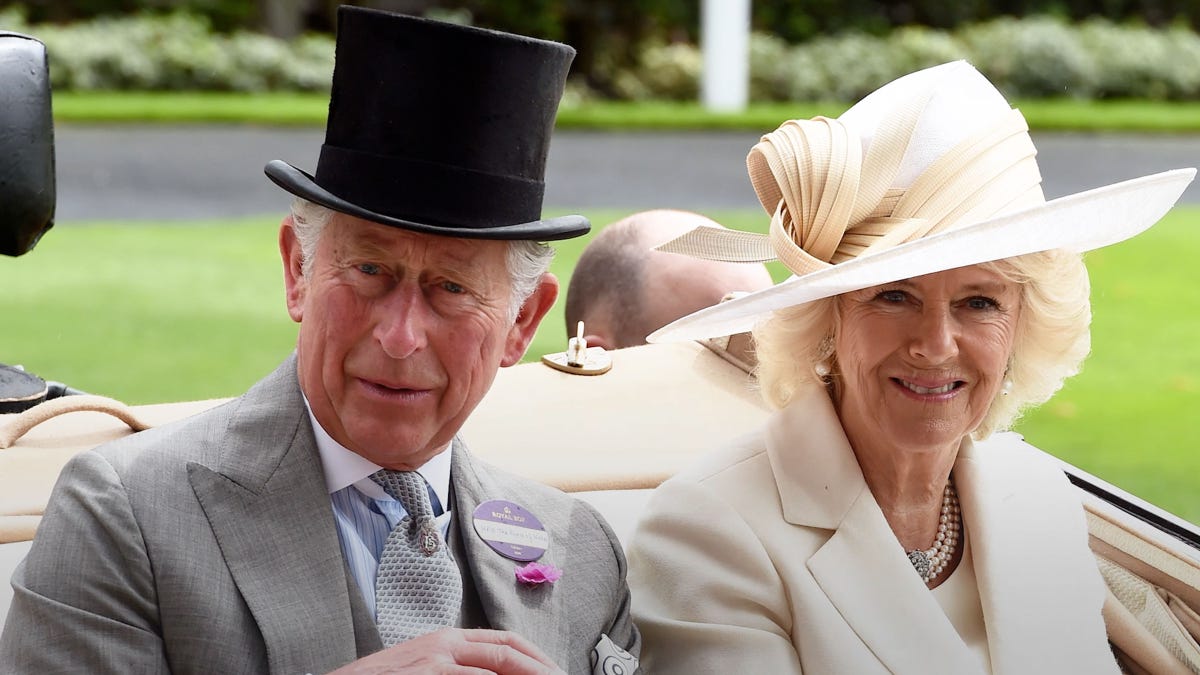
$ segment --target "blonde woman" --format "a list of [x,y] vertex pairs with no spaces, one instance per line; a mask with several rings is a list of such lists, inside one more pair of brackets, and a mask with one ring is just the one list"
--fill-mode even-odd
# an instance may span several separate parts
[[1047,400],[1078,367],[1089,349],[1089,282],[1080,252],[1122,240],[1152,225],[1169,209],[1194,175],[1194,169],[1161,174],[1045,202],[1033,146],[1022,116],[969,64],[958,62],[914,73],[882,87],[836,120],[792,121],[762,139],[747,158],[752,182],[772,221],[770,235],[694,233],[672,244],[673,250],[724,259],[758,260],[777,255],[797,276],[782,284],[685,317],[652,336],[655,341],[729,334],[755,325],[760,385],[774,412],[762,432],[737,442],[666,482],[655,494],[631,544],[630,571],[635,617],[645,639],[642,663],[653,673],[1117,673],[1101,614],[1106,589],[1088,547],[1083,510],[1061,470],[1007,429],[1022,409]]

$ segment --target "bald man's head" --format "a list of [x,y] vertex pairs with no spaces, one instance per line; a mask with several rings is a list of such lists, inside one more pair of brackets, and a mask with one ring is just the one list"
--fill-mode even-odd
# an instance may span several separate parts
[[719,302],[726,294],[735,291],[755,291],[771,285],[773,280],[762,264],[714,262],[651,249],[699,226],[722,227],[717,223],[696,213],[672,210],[652,210],[636,213],[603,229],[585,249],[576,266],[568,288],[565,313],[568,335],[574,335],[578,321],[584,320],[589,344],[612,349],[643,344],[648,334],[678,318]]

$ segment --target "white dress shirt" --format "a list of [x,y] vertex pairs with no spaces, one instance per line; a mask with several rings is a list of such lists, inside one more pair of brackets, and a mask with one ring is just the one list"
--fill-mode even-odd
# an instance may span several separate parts
[[[346,448],[332,438],[317,421],[309,406],[308,411],[326,480],[343,555],[371,614],[375,616],[375,583],[379,559],[388,534],[407,513],[399,501],[389,495],[369,477],[382,467]],[[443,538],[447,537],[450,518],[449,493],[451,462],[450,445],[444,449],[417,470],[429,487],[432,506]]]

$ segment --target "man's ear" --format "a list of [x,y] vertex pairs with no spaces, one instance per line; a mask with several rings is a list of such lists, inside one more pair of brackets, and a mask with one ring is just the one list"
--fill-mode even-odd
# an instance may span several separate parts
[[293,218],[289,215],[282,220],[279,233],[279,247],[283,263],[286,299],[289,315],[293,321],[298,322],[302,321],[306,280],[303,275],[303,269],[304,256],[295,229]]
[[518,363],[524,355],[541,321],[554,303],[559,291],[559,282],[552,273],[544,273],[536,288],[522,306],[514,324],[510,329],[501,366],[507,367]]
[[601,347],[608,351],[614,350],[615,341],[605,336],[597,334],[589,334],[584,336],[586,342],[588,347]]

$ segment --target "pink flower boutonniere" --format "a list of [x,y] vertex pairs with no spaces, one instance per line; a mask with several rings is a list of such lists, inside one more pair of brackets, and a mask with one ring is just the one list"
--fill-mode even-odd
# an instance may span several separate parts
[[562,570],[552,565],[540,563],[535,561],[520,567],[515,568],[515,575],[518,581],[529,586],[535,586],[543,584],[551,584],[558,580],[562,575]]

